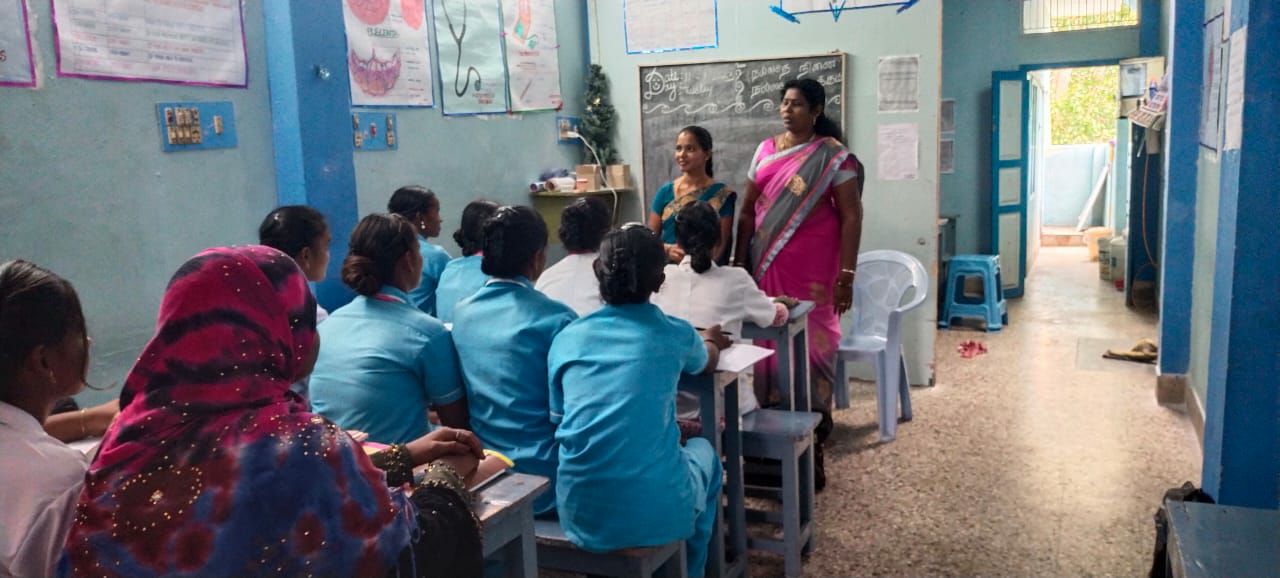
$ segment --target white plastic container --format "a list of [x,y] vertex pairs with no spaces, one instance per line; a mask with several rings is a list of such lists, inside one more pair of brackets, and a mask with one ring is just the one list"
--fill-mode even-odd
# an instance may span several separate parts
[[1102,237],[1097,241],[1098,252],[1099,274],[1100,279],[1104,281],[1109,281],[1112,279],[1110,255],[1111,245],[1114,238],[1110,237]]
[[1111,280],[1123,280],[1127,278],[1126,274],[1127,262],[1127,238],[1123,237],[1117,237],[1111,241],[1109,251]]
[[1083,232],[1083,236],[1087,246],[1090,260],[1095,261],[1099,261],[1099,242],[1104,238],[1109,238],[1115,235],[1111,229],[1103,227],[1092,227]]

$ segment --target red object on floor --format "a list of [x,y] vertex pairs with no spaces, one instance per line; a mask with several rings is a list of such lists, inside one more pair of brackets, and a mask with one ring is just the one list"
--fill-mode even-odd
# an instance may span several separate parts
[[971,340],[960,344],[957,349],[961,356],[966,359],[970,359],[987,353],[988,351],[984,343]]

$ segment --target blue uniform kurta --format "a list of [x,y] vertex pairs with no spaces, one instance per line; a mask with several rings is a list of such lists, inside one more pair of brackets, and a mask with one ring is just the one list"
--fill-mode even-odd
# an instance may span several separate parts
[[423,268],[419,284],[409,295],[410,302],[424,312],[433,316],[437,316],[437,296],[438,286],[443,272],[451,258],[445,249],[429,242],[419,235],[418,239],[420,252],[423,260]]
[[321,349],[310,383],[311,407],[343,428],[367,432],[370,440],[382,443],[406,443],[429,432],[428,407],[446,405],[464,398],[465,392],[457,367],[456,353],[449,333],[440,322],[409,304],[407,294],[387,285],[374,297],[357,296],[352,302],[336,311],[319,328]]
[[554,438],[555,428],[550,419],[547,357],[554,337],[577,317],[569,307],[538,292],[526,278],[516,279],[492,279],[475,294],[459,303],[454,310],[453,340],[459,356],[461,370],[466,389],[472,429],[486,445],[503,453],[515,461],[515,471],[548,477],[553,486],[534,503],[538,514],[553,510],[555,503],[554,487],[559,452]]
[[719,460],[708,441],[697,437],[681,447],[675,416],[676,385],[681,374],[701,373],[708,361],[703,341],[688,322],[664,315],[655,305],[643,304],[606,307],[569,325],[553,342],[548,361],[553,418],[561,421],[555,435],[561,449],[557,485],[557,509],[568,539],[586,550],[602,551],[659,545],[686,539],[690,576],[702,576],[719,497],[722,473]]
[[437,290],[437,318],[446,323],[452,323],[454,310],[459,302],[471,296],[482,287],[489,278],[481,269],[482,256],[477,254],[452,260],[448,263],[440,277],[439,286]]

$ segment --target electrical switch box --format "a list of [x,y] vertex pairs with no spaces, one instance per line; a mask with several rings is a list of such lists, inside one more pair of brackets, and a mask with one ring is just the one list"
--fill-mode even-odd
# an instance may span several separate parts
[[370,111],[352,111],[353,148],[357,151],[381,151],[398,150],[396,117],[394,113],[374,110]]
[[156,109],[160,126],[161,147],[164,152],[170,152],[224,148],[233,148],[237,146],[237,138],[235,129],[234,106],[229,100],[220,102],[174,102],[156,103]]

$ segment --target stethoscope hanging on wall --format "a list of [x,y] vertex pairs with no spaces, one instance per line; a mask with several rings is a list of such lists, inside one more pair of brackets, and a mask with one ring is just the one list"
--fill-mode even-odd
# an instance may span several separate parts
[[463,0],[463,7],[461,31],[457,31],[448,10],[448,0],[441,0],[440,5],[446,19],[447,24],[457,50],[454,87],[455,95],[459,97],[465,96],[471,88],[471,74],[475,73],[475,89],[479,90],[481,86],[481,76],[478,70],[473,66],[468,66],[465,79],[460,86],[461,74],[462,47],[466,34],[468,7],[467,0]]

